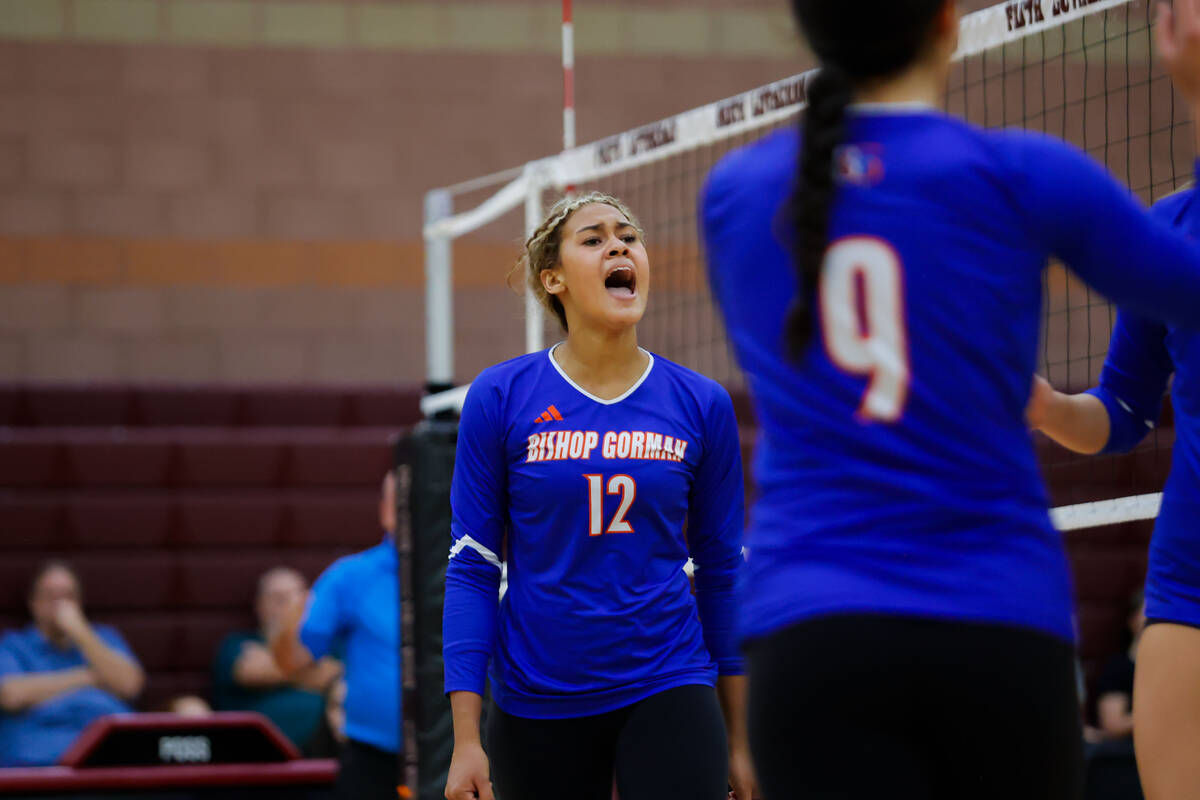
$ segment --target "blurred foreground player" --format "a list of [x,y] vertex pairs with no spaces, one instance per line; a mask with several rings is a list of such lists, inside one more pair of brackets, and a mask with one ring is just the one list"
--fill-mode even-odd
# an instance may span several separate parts
[[[488,368],[472,383],[462,414],[451,495],[453,544],[446,579],[444,626],[445,687],[453,706],[455,747],[445,795],[452,800],[493,797],[489,778],[502,800],[610,800],[614,776],[622,800],[674,799],[723,800],[731,782],[740,800],[756,796],[743,727],[744,677],[734,638],[733,590],[742,561],[743,479],[732,401],[719,384],[639,348],[636,330],[650,292],[650,271],[641,226],[616,198],[593,194],[559,202],[525,245],[527,282],[568,334],[560,345]],[[484,748],[480,741],[481,702],[489,661],[495,707],[489,710]],[[502,601],[498,597],[501,553],[508,556],[508,589]],[[682,568],[690,553],[695,563],[696,596]]]
[[[1023,414],[1036,361],[1043,266],[1053,254],[1100,291],[1141,313],[1200,328],[1200,248],[1143,209],[1099,166],[1062,142],[1025,132],[985,132],[940,112],[960,22],[952,0],[793,0],[794,13],[822,67],[808,86],[802,131],[782,131],[728,156],[713,170],[702,203],[713,290],[756,401],[763,436],[755,470],[761,496],[753,510],[740,623],[748,648],[751,744],[766,798],[1072,798],[1081,790],[1081,746],[1073,664],[1072,597],[1063,546],[1047,515],[1047,500]],[[1166,65],[1186,91],[1200,84],[1200,44],[1193,0],[1179,0],[1180,27],[1161,30]]]
[[341,765],[334,795],[340,800],[396,800],[403,760],[401,732],[401,658],[398,559],[394,538],[396,527],[396,477],[390,472],[383,481],[379,507],[380,524],[384,530],[383,542],[369,549],[337,560],[315,582],[298,622],[288,627],[272,640],[272,652],[285,674],[293,675],[336,649],[343,654],[346,689],[344,708],[346,741],[340,757]]
[[[1200,621],[1200,334],[1123,308],[1118,315],[1098,387],[1076,396],[1057,392],[1038,377],[1028,411],[1030,424],[1068,448],[1083,453],[1128,452],[1156,426],[1169,380],[1174,415],[1175,435],[1171,469],[1151,542],[1145,592],[1145,629],[1137,645],[1133,713],[1134,745],[1147,800],[1193,800],[1200,795]],[[1163,220],[1194,237],[1200,237],[1200,199],[1195,186],[1161,200],[1152,210]],[[1180,3],[1180,23],[1197,22],[1188,13],[1192,5]],[[1196,87],[1178,85],[1180,90],[1192,96]]]
[[84,615],[82,587],[74,570],[64,562],[50,561],[36,573],[29,594],[29,608],[33,623],[23,631],[10,631],[0,638],[0,766],[39,766],[53,764],[92,720],[110,714],[131,712],[128,704],[141,692],[146,676],[121,634],[107,625],[92,625]]

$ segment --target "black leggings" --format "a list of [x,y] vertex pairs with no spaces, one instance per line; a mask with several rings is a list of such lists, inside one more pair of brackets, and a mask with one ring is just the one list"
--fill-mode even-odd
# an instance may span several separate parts
[[401,783],[399,767],[403,760],[402,756],[350,739],[345,744],[340,757],[340,767],[335,786],[334,797],[338,800],[397,800],[397,786]]
[[1072,646],[1048,635],[1008,627],[871,615],[827,617],[801,623],[750,643],[747,649],[750,682],[749,733],[758,776],[765,800],[858,800],[901,800],[1076,800],[1082,789],[1082,745]]
[[728,760],[725,729],[713,687],[694,685],[667,690],[626,707],[594,716],[542,720],[513,716],[492,705],[486,722],[486,743],[497,800],[611,800],[614,774],[621,800],[723,800],[727,794]]

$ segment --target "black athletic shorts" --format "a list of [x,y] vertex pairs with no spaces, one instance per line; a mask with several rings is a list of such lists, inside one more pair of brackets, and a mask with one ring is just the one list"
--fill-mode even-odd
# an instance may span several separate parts
[[918,618],[868,615],[827,617],[803,622],[748,643],[750,741],[765,800],[823,800],[829,798],[875,800],[1076,800],[1082,789],[1082,742],[1072,646],[1067,642],[1032,630]]
[[487,717],[485,743],[497,800],[611,800],[614,776],[621,800],[724,800],[727,794],[728,756],[725,728],[714,688],[695,685],[670,689],[623,708],[593,716],[558,719],[531,719],[509,715],[492,704]]

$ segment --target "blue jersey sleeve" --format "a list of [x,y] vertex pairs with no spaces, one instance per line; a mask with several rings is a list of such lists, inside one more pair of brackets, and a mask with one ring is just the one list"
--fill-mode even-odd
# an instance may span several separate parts
[[444,692],[471,691],[483,695],[487,667],[496,633],[499,599],[500,559],[507,518],[507,476],[502,429],[498,419],[499,394],[496,388],[477,380],[468,391],[460,422],[451,490],[452,542],[446,576],[443,629]]
[[305,613],[299,631],[300,640],[315,659],[329,654],[337,637],[342,633],[345,626],[345,616],[341,562],[339,561],[324,572],[315,583],[310,593]]
[[1078,150],[1053,139],[1022,134],[1023,155],[1019,164],[1021,196],[1017,199],[1028,215],[1031,227],[1048,248],[1088,283],[1123,308],[1185,328],[1200,329],[1200,245],[1149,212],[1097,163]]
[[1103,452],[1125,452],[1136,446],[1157,423],[1168,379],[1173,371],[1173,364],[1165,344],[1166,328],[1164,324],[1121,310],[1114,329],[1098,387],[1087,391],[1104,403],[1110,422],[1110,436]]
[[744,482],[737,425],[730,396],[723,388],[714,387],[712,404],[706,416],[706,434],[703,454],[689,495],[688,546],[695,568],[696,595],[705,644],[721,675],[740,675],[744,671],[737,645],[735,589],[737,573],[743,563],[741,551],[744,516]]

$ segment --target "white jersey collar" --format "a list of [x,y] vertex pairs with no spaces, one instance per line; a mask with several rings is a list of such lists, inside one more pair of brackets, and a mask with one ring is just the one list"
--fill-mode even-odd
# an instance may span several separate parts
[[605,400],[590,393],[581,387],[569,377],[553,357],[554,352],[563,342],[559,342],[546,351],[550,363],[562,378],[573,388],[581,394],[595,402],[604,405],[611,405],[619,403],[628,397],[642,385],[650,374],[655,362],[654,356],[642,347],[637,348],[648,356],[648,364],[641,375],[626,391],[616,398]]

